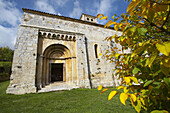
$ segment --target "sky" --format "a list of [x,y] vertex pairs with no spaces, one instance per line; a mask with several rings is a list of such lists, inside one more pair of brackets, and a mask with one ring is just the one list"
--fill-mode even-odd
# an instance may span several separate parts
[[[14,50],[14,48],[17,36],[17,33],[18,27],[21,22],[21,18],[23,13],[22,8],[26,8],[45,12],[53,14],[60,15],[73,18],[80,19],[81,14],[83,13],[94,16],[97,16],[99,13],[109,17],[110,19],[114,14],[121,15],[122,13],[126,13],[126,9],[129,3],[124,1],[125,0],[0,0],[0,47],[5,47],[7,46]],[[98,19],[98,23],[103,24],[106,22]]]

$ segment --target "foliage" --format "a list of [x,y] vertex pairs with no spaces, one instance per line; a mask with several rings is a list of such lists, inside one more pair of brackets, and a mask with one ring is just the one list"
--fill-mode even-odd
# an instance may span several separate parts
[[0,60],[12,61],[13,56],[13,52],[15,52],[7,46],[8,47],[0,47]]
[[5,92],[9,84],[9,80],[5,82],[0,82],[0,113],[112,113],[110,112],[117,113],[136,113],[136,111],[130,106],[130,102],[127,102],[128,106],[125,106],[120,103],[119,102],[119,98],[118,96],[114,97],[114,104],[110,101],[105,101],[107,100],[107,96],[110,92],[105,92],[105,93],[101,95],[95,90],[97,89],[76,89],[68,91],[62,91],[43,93],[30,94],[18,95],[13,95],[5,94]]
[[12,62],[0,62],[0,73],[6,73],[10,74],[11,72],[11,70]]
[[[117,91],[111,92],[109,96],[109,100],[115,96],[115,95],[120,94],[120,101],[126,106],[126,99],[130,98],[131,103],[137,112],[140,112],[142,108],[149,112],[156,113],[158,112],[163,113],[167,113],[170,109],[169,105],[170,95],[170,35],[170,1],[166,0],[132,0],[127,8],[127,13],[123,13],[120,17],[115,14],[112,19],[107,22],[104,27],[108,27],[114,24],[114,28],[116,31],[121,30],[122,34],[118,36],[118,35],[111,36],[106,38],[105,40],[110,41],[113,46],[113,42],[120,44],[122,48],[120,49],[111,46],[111,49],[106,51],[106,58],[112,62],[116,61],[116,75],[122,79],[121,84],[122,85],[116,88],[125,90],[123,93]],[[98,14],[97,17],[101,19],[107,19],[107,17],[102,14]],[[125,50],[131,50],[128,54]],[[98,90],[102,89],[100,85]]]
[[10,77],[9,73],[0,73],[0,82],[5,81],[10,79]]
[[7,73],[0,73],[0,77],[3,76],[9,76],[9,74]]

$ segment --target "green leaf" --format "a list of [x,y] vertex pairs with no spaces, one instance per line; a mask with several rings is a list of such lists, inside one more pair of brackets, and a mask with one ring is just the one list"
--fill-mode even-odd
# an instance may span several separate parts
[[150,8],[148,11],[147,17],[150,22],[152,22],[153,19],[155,14],[154,10]]
[[163,82],[154,82],[152,83],[155,87],[155,88],[159,89],[161,87],[162,83]]
[[130,27],[130,31],[134,33],[136,30],[136,26],[131,28]]
[[131,56],[132,57],[133,57],[138,54],[139,54],[148,48],[149,44],[146,44],[140,47],[135,50],[134,51]]
[[145,35],[145,34],[147,31],[147,29],[145,28],[139,28],[138,30],[139,34],[144,35]]
[[166,67],[170,68],[170,57],[164,57],[162,60],[163,65]]
[[169,68],[164,66],[165,65],[160,65],[161,70],[164,75],[169,76],[170,72]]
[[170,87],[170,78],[164,78],[164,81],[167,86]]
[[127,10],[128,13],[131,13],[136,6],[136,4],[137,6],[140,1],[141,0],[139,0],[135,0],[137,1],[133,1],[128,5]]
[[152,83],[153,81],[154,80],[150,80],[148,81],[144,84],[144,88],[145,87]]
[[153,74],[153,77],[157,76],[161,71],[161,70],[158,71]]
[[155,110],[151,111],[151,113],[168,113],[168,111],[164,110]]
[[139,68],[135,67],[132,72],[134,73],[132,74],[136,74],[141,70]]
[[158,52],[157,51],[153,51],[151,57],[150,56],[148,63],[148,65],[151,69],[152,64],[156,58],[158,54]]

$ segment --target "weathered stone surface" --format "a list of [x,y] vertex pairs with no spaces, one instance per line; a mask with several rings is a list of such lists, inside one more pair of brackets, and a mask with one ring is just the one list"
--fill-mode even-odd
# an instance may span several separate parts
[[[112,70],[115,66],[115,63],[109,63],[104,56],[99,56],[99,53],[103,53],[104,50],[109,49],[109,43],[103,40],[105,37],[114,35],[115,34],[120,35],[122,32],[117,32],[112,29],[105,29],[98,24],[96,24],[96,18],[85,14],[81,18],[83,20],[72,19],[70,18],[47,14],[42,12],[25,9],[24,8],[24,12],[21,23],[18,30],[18,34],[16,43],[13,62],[11,79],[10,84],[7,90],[7,93],[17,94],[32,93],[48,91],[52,90],[49,86],[53,80],[52,76],[54,75],[55,69],[53,69],[53,65],[57,65],[61,64],[62,68],[61,74],[63,78],[61,80],[63,87],[57,89],[64,89],[65,85],[67,87],[65,89],[80,88],[80,87],[84,88],[97,87],[98,85],[102,85],[106,87],[115,85],[119,85],[119,80],[114,75]],[[87,17],[91,19],[94,19],[93,22],[87,21]],[[115,47],[121,48],[121,46],[115,43]],[[55,70],[60,69],[59,67]],[[58,88],[56,86],[54,89]],[[59,81],[55,81],[56,83]],[[55,73],[58,74],[58,72]]]

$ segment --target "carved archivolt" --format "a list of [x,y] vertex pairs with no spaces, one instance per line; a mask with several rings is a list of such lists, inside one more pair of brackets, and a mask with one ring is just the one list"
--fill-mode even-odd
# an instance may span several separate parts
[[53,59],[60,58],[71,58],[71,54],[69,49],[65,46],[61,44],[52,44],[54,45],[49,45],[51,46],[47,47],[43,54],[44,57]]

